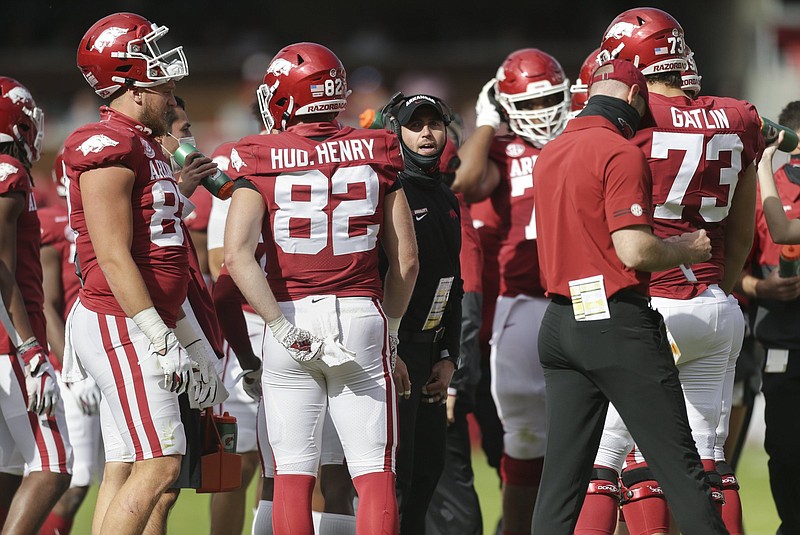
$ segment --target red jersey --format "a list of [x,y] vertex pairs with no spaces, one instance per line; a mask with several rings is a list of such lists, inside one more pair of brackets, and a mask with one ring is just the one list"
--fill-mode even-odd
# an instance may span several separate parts
[[649,273],[629,269],[618,259],[610,233],[626,227],[652,224],[652,181],[644,154],[632,143],[624,138],[607,119],[597,116],[572,118],[563,133],[543,148],[538,159],[534,175],[534,187],[538,246],[540,253],[540,264],[548,295],[570,296],[569,281],[603,275],[607,298],[623,289],[629,288],[648,296]]
[[207,229],[212,203],[212,195],[206,188],[200,185],[195,190],[190,199],[196,209],[184,219],[184,223],[189,230],[197,232],[205,232]]
[[[782,245],[775,244],[771,237],[763,211],[760,187],[757,194],[756,211],[756,229],[753,247],[752,251],[757,253],[755,260],[760,266],[777,266],[779,262],[780,252]],[[793,167],[791,162],[778,169],[774,174],[777,191],[787,217],[790,220],[800,218],[800,184],[791,181],[787,174],[787,168]],[[796,173],[799,177],[800,173]]]
[[764,142],[760,130],[760,118],[755,108],[749,103],[731,98],[702,96],[695,100],[683,96],[671,97],[650,93],[650,109],[657,127],[640,130],[633,140],[646,154],[653,178],[654,234],[662,238],[702,229],[706,229],[712,245],[712,256],[708,261],[691,265],[698,282],[689,282],[679,267],[652,274],[650,295],[676,299],[689,299],[702,293],[709,285],[721,282],[724,269],[724,240],[727,218],[738,180],[763,150]]
[[267,278],[277,301],[297,300],[310,295],[333,294],[342,297],[367,297],[382,298],[382,284],[378,270],[378,243],[384,218],[384,196],[398,187],[397,174],[404,168],[397,137],[386,131],[341,127],[336,123],[296,124],[280,134],[248,136],[237,143],[231,151],[229,175],[234,179],[246,177],[262,195],[267,211],[262,230],[266,251]]
[[62,203],[53,203],[55,204],[38,210],[41,227],[41,247],[51,246],[58,252],[61,259],[61,282],[63,294],[63,305],[62,316],[65,320],[77,297],[80,289],[80,280],[76,274],[75,257],[75,240],[73,231],[69,224],[69,218],[68,209]]
[[[20,161],[8,155],[0,154],[0,196],[19,194],[23,196],[25,207],[18,217],[16,224],[16,265],[14,269],[16,283],[20,290],[34,335],[42,345],[46,345],[46,325],[43,311],[44,305],[44,297],[42,285],[42,271],[40,259],[40,226],[36,204],[33,194],[33,182],[27,170]],[[15,354],[15,346],[0,322],[0,354]]]
[[178,311],[186,296],[189,273],[187,245],[180,219],[183,205],[171,168],[160,147],[148,129],[140,123],[108,107],[101,107],[101,122],[86,125],[76,130],[65,142],[64,159],[69,185],[70,225],[77,234],[76,239],[78,263],[83,283],[80,296],[83,305],[95,312],[118,316],[126,316],[113,294],[98,264],[86,226],[80,183],[80,174],[94,169],[112,166],[122,166],[133,170],[135,179],[131,195],[132,215],[132,236],[131,255],[141,274],[156,309],[169,327],[174,327]]
[[206,284],[200,268],[198,257],[195,247],[190,237],[186,240],[189,247],[189,279],[187,291],[189,303],[202,330],[204,335],[219,358],[224,356],[222,331],[219,324],[211,294]]
[[510,224],[509,190],[507,181],[501,180],[489,198],[474,204],[470,205],[470,213],[473,219],[473,226],[477,229],[483,255],[482,282],[483,295],[482,302],[482,323],[479,337],[481,346],[482,355],[488,356],[496,301],[499,294],[500,278],[500,269],[498,259],[501,242]]
[[536,243],[536,226],[534,210],[533,181],[533,169],[540,151],[516,135],[506,135],[494,138],[490,151],[490,158],[498,166],[502,181],[507,182],[507,189],[509,197],[509,225],[503,236],[498,258],[500,274],[500,295],[512,297],[517,295],[544,296],[544,285],[540,279],[538,255]]
[[481,274],[483,262],[483,258],[479,236],[477,231],[473,225],[473,220],[468,207],[462,195],[457,193],[456,197],[459,203],[461,218],[461,228],[462,246],[460,252],[461,275],[463,282],[463,289],[465,293],[469,292],[482,293],[482,285]]

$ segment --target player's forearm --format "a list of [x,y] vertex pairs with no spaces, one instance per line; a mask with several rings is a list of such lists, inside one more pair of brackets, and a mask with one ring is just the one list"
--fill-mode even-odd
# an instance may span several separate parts
[[475,202],[480,190],[480,186],[485,177],[488,164],[488,156],[495,130],[488,126],[483,126],[476,129],[463,144],[458,153],[461,163],[456,171],[456,177],[451,187],[454,191],[463,193],[466,199],[471,202]]
[[267,322],[273,321],[281,316],[282,312],[276,300],[262,269],[252,254],[235,251],[226,251],[225,262],[231,276],[244,297],[257,313]]
[[752,244],[752,232],[748,241],[745,237],[741,242],[726,241],[726,248],[723,279],[720,286],[726,294],[732,293],[740,279],[740,275],[743,269]]
[[207,258],[209,271],[213,281],[217,282],[224,260],[224,250],[221,246],[217,248],[209,249]]
[[0,291],[4,305],[12,324],[22,341],[26,340],[34,335],[27,313],[22,295],[16,282],[14,275],[3,262],[0,262]]
[[46,324],[47,342],[53,354],[60,363],[63,359],[64,346],[65,336],[65,327],[63,318],[59,312],[51,305],[46,303],[44,309]]
[[120,253],[101,259],[101,253],[97,252],[98,263],[105,276],[113,295],[126,315],[131,318],[143,310],[153,307],[153,303],[145,283],[137,266],[130,255],[126,252]]

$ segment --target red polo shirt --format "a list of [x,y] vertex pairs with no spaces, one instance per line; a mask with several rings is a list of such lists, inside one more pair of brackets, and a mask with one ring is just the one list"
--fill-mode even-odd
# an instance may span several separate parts
[[623,228],[638,225],[652,226],[652,178],[644,155],[640,149],[625,139],[609,121],[599,116],[573,118],[563,133],[544,147],[534,168],[534,194],[540,265],[548,295],[570,296],[569,281],[600,275],[604,277],[606,295],[610,296],[623,289],[629,288],[648,296],[649,273],[635,271],[624,266],[617,256],[610,233]]

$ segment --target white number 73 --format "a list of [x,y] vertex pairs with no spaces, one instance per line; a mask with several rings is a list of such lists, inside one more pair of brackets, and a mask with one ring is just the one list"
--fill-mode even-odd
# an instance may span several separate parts
[[733,133],[717,133],[704,144],[704,134],[698,133],[653,132],[651,158],[668,159],[670,151],[685,151],[680,167],[664,203],[655,206],[654,218],[665,219],[680,219],[685,205],[685,197],[690,184],[703,158],[705,148],[705,161],[719,161],[721,152],[731,152],[730,167],[719,168],[719,184],[729,186],[727,202],[721,206],[717,206],[717,197],[701,197],[699,212],[706,222],[719,222],[726,218],[730,210],[730,205],[742,166],[741,154],[743,149],[743,144],[739,136]]

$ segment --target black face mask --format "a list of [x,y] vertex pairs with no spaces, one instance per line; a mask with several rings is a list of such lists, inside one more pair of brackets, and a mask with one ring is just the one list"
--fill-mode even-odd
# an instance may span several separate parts
[[785,171],[787,176],[791,183],[800,186],[800,154],[798,155],[791,155],[790,158],[789,163],[784,166]]
[[635,134],[638,128],[641,118],[637,110],[625,101],[621,99],[604,95],[594,95],[589,99],[585,108],[577,117],[594,116],[600,116],[604,117],[617,127],[622,134],[627,139],[631,139]]

